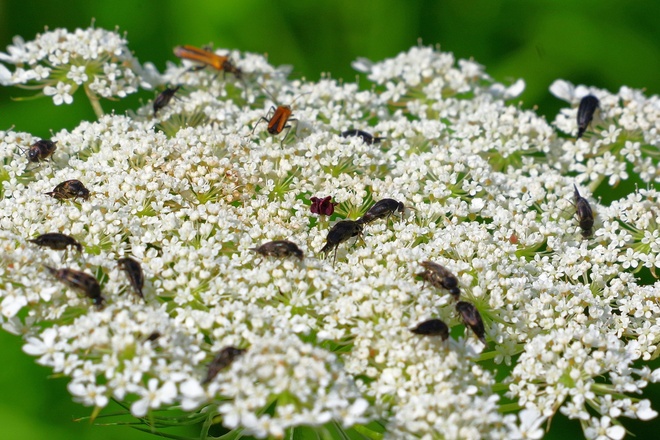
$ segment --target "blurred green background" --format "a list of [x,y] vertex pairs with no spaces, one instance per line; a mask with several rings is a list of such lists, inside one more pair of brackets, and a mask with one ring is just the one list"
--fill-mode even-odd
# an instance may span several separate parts
[[[206,45],[267,53],[272,64],[293,64],[293,76],[317,80],[322,72],[330,72],[332,76],[354,82],[356,73],[349,65],[359,55],[376,61],[393,56],[417,44],[419,37],[425,45],[440,43],[443,50],[454,52],[457,58],[475,58],[499,82],[523,78],[528,86],[521,98],[527,108],[535,107],[551,121],[563,103],[550,95],[547,88],[557,78],[617,91],[622,85],[646,89],[646,94],[660,94],[660,3],[656,0],[627,2],[608,0],[540,0],[532,1],[461,0],[363,0],[270,1],[170,0],[71,0],[66,1],[0,0],[0,52],[4,50],[15,34],[29,41],[46,27],[87,28],[94,18],[97,27],[126,31],[131,49],[141,61],[152,61],[162,71],[167,60],[174,60],[171,49],[178,44]],[[21,352],[21,340],[0,330],[0,391],[0,440],[57,439],[145,439],[154,437],[123,427],[94,427],[71,419],[89,414],[88,409],[73,403],[66,390],[66,380],[47,378],[49,371]],[[87,100],[78,94],[72,106],[52,107],[49,99],[15,102],[10,98],[26,94],[21,90],[0,88],[0,126],[49,138],[51,131],[74,128],[82,119],[95,119]],[[547,438],[580,437],[578,425],[557,415]],[[660,429],[660,421],[627,423],[627,427],[641,438],[655,438]],[[104,108],[122,110],[153,98],[153,93],[144,91],[123,102],[103,102]],[[649,386],[655,409],[660,409],[660,385]]]

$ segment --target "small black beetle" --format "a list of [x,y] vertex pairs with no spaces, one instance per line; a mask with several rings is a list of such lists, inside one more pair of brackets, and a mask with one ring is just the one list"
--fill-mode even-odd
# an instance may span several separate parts
[[48,271],[59,280],[71,288],[79,291],[83,293],[88,297],[91,298],[95,306],[99,309],[103,307],[104,299],[101,295],[100,285],[95,277],[84,272],[67,268],[60,269],[58,270],[48,266],[45,266]]
[[206,377],[201,384],[206,384],[213,380],[221,370],[227,367],[239,356],[246,352],[246,349],[242,349],[231,346],[227,346],[222,349],[214,358],[209,365]]
[[449,337],[449,328],[442,320],[438,319],[430,319],[419,324],[414,328],[410,330],[411,332],[419,335],[436,336],[441,336],[444,341]]
[[369,133],[364,131],[355,129],[351,129],[343,132],[341,134],[342,137],[349,137],[353,136],[361,138],[363,142],[369,145],[380,143],[381,141],[387,139],[384,137],[375,137]]
[[443,288],[449,291],[455,299],[458,299],[460,295],[460,291],[457,278],[447,269],[445,267],[430,261],[425,261],[420,263],[426,270],[416,275],[423,278],[424,282],[428,281],[432,285],[437,288]]
[[578,130],[577,139],[578,139],[583,135],[593,118],[594,114],[596,110],[599,106],[599,99],[592,95],[587,95],[581,99],[578,110],[577,117]]
[[83,183],[78,180],[73,179],[65,181],[59,184],[50,192],[44,193],[59,200],[63,200],[72,198],[76,198],[80,197],[84,200],[88,200],[90,195],[90,191],[85,187]]
[[364,224],[370,223],[378,219],[384,218],[388,218],[396,212],[401,212],[402,218],[405,212],[405,208],[403,203],[393,199],[385,198],[377,202],[366,212],[364,216],[357,220],[357,222]]
[[268,242],[258,247],[249,249],[263,256],[271,256],[281,258],[283,257],[294,256],[299,259],[302,260],[304,256],[302,250],[293,242],[286,240],[278,240],[274,241]]
[[139,262],[129,257],[125,257],[117,260],[118,268],[124,270],[136,294],[142,299],[144,299],[143,293],[142,291],[144,283],[144,275],[141,266]]
[[593,228],[594,220],[593,213],[590,205],[588,201],[580,195],[576,186],[574,184],[574,194],[576,207],[576,211],[579,221],[579,225],[582,230],[582,235],[585,239],[593,235]]
[[38,245],[48,247],[54,250],[66,250],[70,246],[75,247],[78,251],[82,253],[82,245],[73,238],[67,235],[59,233],[48,233],[37,236],[37,238],[29,240],[28,241]]
[[485,338],[485,331],[482,319],[476,307],[471,303],[463,301],[456,302],[456,309],[460,315],[462,320],[465,325],[469,326],[481,342],[485,345],[487,345]]
[[332,227],[328,233],[326,241],[326,245],[322,248],[320,252],[327,254],[334,248],[333,267],[336,260],[337,249],[338,245],[354,236],[358,236],[362,235],[363,225],[357,221],[347,220],[343,220],[338,222]]

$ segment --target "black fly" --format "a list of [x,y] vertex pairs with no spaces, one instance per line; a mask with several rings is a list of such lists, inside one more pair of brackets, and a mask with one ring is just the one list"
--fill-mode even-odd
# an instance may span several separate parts
[[594,114],[596,110],[599,106],[599,99],[592,95],[587,95],[581,99],[578,110],[577,117],[578,130],[577,139],[578,139],[583,135],[593,118]]

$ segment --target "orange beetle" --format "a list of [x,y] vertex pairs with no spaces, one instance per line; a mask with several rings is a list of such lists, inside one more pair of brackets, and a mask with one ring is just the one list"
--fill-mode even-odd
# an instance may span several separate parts
[[[270,135],[278,135],[285,129],[287,129],[286,133],[282,139],[281,144],[286,139],[292,126],[287,123],[293,121],[299,121],[292,117],[292,109],[291,105],[281,105],[277,107],[272,106],[266,116],[259,119],[253,128],[252,133],[253,134],[257,126],[262,120],[268,123],[267,130]],[[303,94],[297,96],[293,102],[302,95]]]
[[223,71],[233,73],[237,78],[241,77],[242,72],[238,67],[234,66],[227,56],[218,55],[208,50],[201,49],[190,45],[184,45],[174,47],[174,54],[179,58],[197,62],[202,64],[201,68],[209,66],[219,71]]

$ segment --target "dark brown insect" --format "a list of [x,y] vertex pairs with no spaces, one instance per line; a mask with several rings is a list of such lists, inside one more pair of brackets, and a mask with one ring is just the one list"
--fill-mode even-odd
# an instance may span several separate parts
[[201,49],[190,45],[184,45],[173,48],[175,56],[202,64],[201,68],[208,66],[219,71],[228,72],[234,74],[239,80],[243,72],[231,62],[227,56],[218,55],[208,50]]
[[403,218],[405,208],[403,203],[390,198],[386,198],[378,201],[367,211],[363,217],[357,220],[357,222],[364,224],[370,223],[378,219],[385,218],[389,218],[394,212],[400,212]]
[[48,266],[45,266],[52,275],[71,288],[85,294],[87,297],[91,298],[94,304],[98,308],[102,308],[104,303],[104,299],[101,295],[100,285],[95,277],[84,272],[66,268],[57,270]]
[[227,346],[222,349],[214,358],[209,365],[206,377],[202,383],[202,384],[206,384],[215,378],[220,371],[227,367],[239,356],[245,353],[247,349],[241,349],[231,346]]
[[334,248],[333,267],[336,260],[337,246],[352,237],[359,236],[362,234],[363,226],[362,224],[351,220],[343,220],[338,222],[332,227],[328,233],[326,241],[326,245],[322,248],[320,252],[327,254]]
[[73,179],[65,181],[59,184],[50,192],[44,193],[60,200],[62,200],[81,197],[84,200],[88,200],[90,195],[90,191],[85,187],[83,183],[78,180]]
[[167,88],[157,96],[153,103],[153,113],[156,117],[157,112],[161,109],[168,105],[171,100],[174,96],[175,93],[179,90],[181,86],[177,86],[173,88]]
[[593,235],[593,228],[594,220],[593,213],[590,205],[588,201],[580,195],[576,186],[574,184],[574,193],[576,209],[577,214],[582,235],[585,239]]
[[45,160],[53,154],[56,149],[57,142],[54,142],[50,140],[41,139],[30,146],[27,151],[27,157],[30,162],[40,162]]
[[285,240],[278,240],[274,241],[268,242],[258,247],[249,249],[263,256],[271,256],[281,258],[283,257],[294,256],[301,260],[304,258],[303,252],[295,243]]
[[577,139],[579,139],[585,132],[588,126],[591,122],[593,118],[594,114],[596,110],[599,106],[599,99],[592,95],[587,95],[581,99],[578,110],[577,117],[578,130]]
[[156,331],[154,331],[148,336],[146,340],[152,342],[156,340],[162,336],[160,332]]
[[355,129],[351,129],[343,132],[341,134],[342,137],[349,137],[353,136],[361,138],[363,142],[369,145],[380,143],[383,140],[387,139],[384,137],[375,137],[369,133],[364,131]]
[[460,315],[462,320],[465,325],[469,326],[481,342],[485,345],[487,345],[485,338],[485,331],[482,319],[476,307],[471,303],[463,301],[456,302],[456,309]]
[[457,278],[447,269],[445,267],[430,261],[425,261],[420,263],[426,270],[416,275],[423,278],[424,282],[428,282],[436,288],[443,288],[449,291],[456,300],[460,297],[460,291]]
[[67,235],[59,233],[48,233],[40,235],[36,239],[27,240],[40,246],[48,247],[54,250],[66,250],[70,246],[75,247],[78,251],[82,253],[82,245],[73,238]]
[[144,283],[144,277],[143,272],[141,266],[139,262],[129,257],[125,257],[118,260],[118,268],[124,270],[132,286],[135,293],[142,299],[144,299],[143,293],[142,291]]
[[430,319],[419,324],[414,328],[410,330],[411,332],[419,335],[436,336],[441,336],[444,341],[449,337],[449,328],[442,320],[438,319]]

